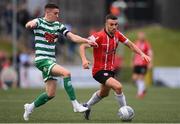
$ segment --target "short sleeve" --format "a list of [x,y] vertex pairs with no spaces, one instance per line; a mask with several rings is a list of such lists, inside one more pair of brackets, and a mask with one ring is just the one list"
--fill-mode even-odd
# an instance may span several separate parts
[[69,31],[64,25],[60,23],[59,26],[59,30],[58,30],[62,35],[66,36]]
[[123,43],[125,44],[129,41],[128,38],[127,38],[120,32],[118,32],[118,40]]

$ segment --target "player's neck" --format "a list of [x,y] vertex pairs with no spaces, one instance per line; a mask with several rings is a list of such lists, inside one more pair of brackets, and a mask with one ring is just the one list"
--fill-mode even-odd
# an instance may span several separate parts
[[55,22],[51,20],[48,16],[44,16],[44,18],[42,18],[46,21],[52,23],[50,22]]
[[114,34],[109,32],[106,28],[104,30],[107,35],[112,38],[113,36],[114,38]]
[[139,39],[140,42],[145,42],[145,39]]

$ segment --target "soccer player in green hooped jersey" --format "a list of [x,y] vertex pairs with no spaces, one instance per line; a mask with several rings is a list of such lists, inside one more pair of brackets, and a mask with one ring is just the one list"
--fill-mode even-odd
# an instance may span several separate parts
[[56,88],[56,80],[54,76],[62,76],[64,79],[64,87],[72,103],[73,108],[74,112],[83,112],[87,110],[89,108],[84,107],[76,101],[76,96],[73,87],[71,83],[71,75],[69,71],[65,68],[57,64],[56,65],[55,52],[55,47],[58,36],[60,32],[62,34],[71,40],[78,43],[88,43],[93,46],[94,46],[98,45],[93,41],[86,39],[74,34],[67,30],[65,26],[59,22],[58,23],[59,13],[59,8],[57,5],[53,4],[47,4],[45,7],[45,16],[42,18],[37,18],[32,20],[28,22],[27,23],[25,27],[29,29],[33,29],[34,30],[35,38],[35,66],[42,72],[44,81],[45,83],[45,92],[41,94],[31,103],[29,105],[27,102],[24,106],[25,111],[23,115],[24,120],[29,120],[29,116],[35,108],[39,107],[44,104],[50,100],[55,96]]

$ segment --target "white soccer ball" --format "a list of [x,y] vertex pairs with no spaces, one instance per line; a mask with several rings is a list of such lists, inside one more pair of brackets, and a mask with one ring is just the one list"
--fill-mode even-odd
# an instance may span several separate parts
[[118,114],[122,121],[130,121],[134,118],[135,114],[133,109],[129,106],[124,106],[120,108],[118,112]]

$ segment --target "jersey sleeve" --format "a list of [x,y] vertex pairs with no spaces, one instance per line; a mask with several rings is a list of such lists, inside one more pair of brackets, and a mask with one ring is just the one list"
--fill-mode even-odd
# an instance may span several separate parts
[[69,31],[64,25],[60,23],[59,27],[59,31],[58,29],[59,33],[60,33],[65,36],[66,36]]
[[118,32],[118,40],[123,43],[125,44],[129,41],[128,38],[127,38],[120,32]]

